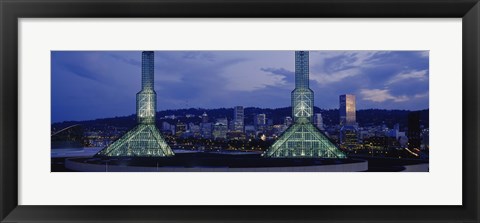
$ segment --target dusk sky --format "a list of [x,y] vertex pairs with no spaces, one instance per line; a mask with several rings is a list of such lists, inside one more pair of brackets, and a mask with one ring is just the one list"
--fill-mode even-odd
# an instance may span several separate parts
[[[275,108],[290,106],[290,93],[294,87],[294,51],[155,51],[155,89],[157,93],[157,110],[192,108],[208,108],[233,107],[237,105],[248,107]],[[315,93],[315,106],[325,109],[339,108],[339,95],[348,93],[356,95],[357,110],[371,108],[416,110],[427,109],[429,104],[429,58],[428,51],[310,51],[310,87]],[[52,122],[101,118],[130,115],[135,113],[135,96],[141,87],[141,51],[51,51],[52,83]]]

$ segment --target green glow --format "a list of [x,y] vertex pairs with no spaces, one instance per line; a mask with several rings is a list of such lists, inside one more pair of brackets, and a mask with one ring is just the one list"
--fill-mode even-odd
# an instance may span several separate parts
[[98,155],[109,156],[129,156],[156,157],[173,156],[174,154],[169,146],[160,134],[158,130],[155,125],[151,124],[139,124],[133,129],[128,132],[109,146],[98,153]]
[[270,157],[280,157],[284,158],[289,157],[311,157],[334,158],[346,158],[345,154],[340,150],[324,135],[311,123],[306,119],[300,120],[288,128],[275,142],[267,151],[266,155]]
[[346,158],[346,155],[339,149],[321,132],[312,124],[313,114],[314,93],[309,87],[309,51],[295,51],[295,88],[292,92],[291,96],[292,110],[292,115],[294,118],[294,122],[275,142],[264,154],[268,157],[291,158],[308,157],[333,158]]
[[133,156],[150,157],[158,157],[173,156],[174,154],[170,147],[163,138],[155,125],[156,99],[156,94],[154,90],[154,52],[150,51],[146,51],[142,53],[142,87],[141,91],[137,93],[136,103],[137,109],[137,119],[138,125],[133,129],[128,132],[109,146],[99,152],[97,155],[106,156],[124,156],[129,157]]

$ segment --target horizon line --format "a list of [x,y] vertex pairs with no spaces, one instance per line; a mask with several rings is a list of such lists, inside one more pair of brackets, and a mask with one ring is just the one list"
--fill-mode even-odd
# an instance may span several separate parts
[[[75,122],[90,121],[103,119],[118,118],[134,116],[136,116],[136,113],[131,113],[133,114],[116,116],[105,117],[95,118],[83,120],[67,120],[61,121],[51,122],[51,125],[54,124],[66,122]],[[233,107],[229,107],[211,108],[210,109],[204,108],[195,108],[191,108],[173,109],[169,109],[156,111],[156,113],[169,111],[182,110],[196,109],[201,110],[205,110],[226,109],[234,109]],[[429,110],[429,108],[415,110],[401,109],[396,109],[368,108],[366,109],[360,109],[356,110],[356,112],[360,111],[369,110],[386,110],[395,111],[393,110],[400,111],[407,111],[411,112]],[[244,109],[250,108],[267,109],[280,109],[291,108],[291,106],[286,106],[288,107],[269,108],[251,107],[244,107]],[[324,109],[314,106],[314,108],[318,108],[321,110],[327,110],[325,111],[332,110],[339,110],[339,108],[325,109]]]

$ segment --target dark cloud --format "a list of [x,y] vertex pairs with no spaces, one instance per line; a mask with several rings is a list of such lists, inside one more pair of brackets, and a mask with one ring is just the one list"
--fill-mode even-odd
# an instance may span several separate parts
[[260,70],[264,71],[265,72],[269,72],[275,74],[283,75],[287,76],[291,76],[295,75],[295,72],[293,71],[287,70],[283,68],[273,68],[269,67],[271,68],[261,68]]
[[[428,92],[428,60],[424,53],[404,51],[326,51],[310,55],[311,76],[312,80],[311,85],[316,94],[316,102],[320,107],[333,108],[338,108],[338,95],[349,93],[357,95],[357,109],[372,108],[422,109],[428,107],[428,96],[424,97],[419,97],[419,95],[425,95],[424,92]],[[377,97],[373,97],[366,92],[382,94]],[[426,71],[427,75],[422,77],[422,71]]]
[[[192,107],[214,108],[219,107],[231,107],[237,105],[263,107],[284,107],[290,105],[290,94],[294,86],[294,51],[155,51],[155,86],[158,97],[158,110]],[[428,74],[429,64],[426,52],[396,51],[318,51],[310,53],[310,86],[315,93],[315,105],[322,108],[338,108],[339,95],[349,93],[357,95],[357,108],[410,109],[414,110],[428,108]],[[52,121],[81,120],[119,115],[128,115],[135,112],[135,95],[140,89],[141,67],[141,51],[53,51],[52,56]],[[426,75],[422,76],[422,71],[426,71]]]

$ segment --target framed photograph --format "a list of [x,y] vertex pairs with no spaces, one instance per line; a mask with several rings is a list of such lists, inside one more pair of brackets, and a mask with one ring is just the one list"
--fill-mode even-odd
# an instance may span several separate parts
[[208,1],[90,1],[86,0],[40,1],[1,1],[0,147],[1,155],[0,214],[2,222],[109,222],[288,222],[366,222],[479,222],[479,197],[478,108],[479,64],[479,1],[329,1],[270,1],[266,2]]
[[[429,51],[289,51],[279,50],[247,51],[51,51],[51,172],[292,172],[429,172]],[[114,113],[128,113],[136,107],[136,115],[107,117]],[[314,105],[323,104],[322,109]],[[102,84],[112,87],[106,89]]]

